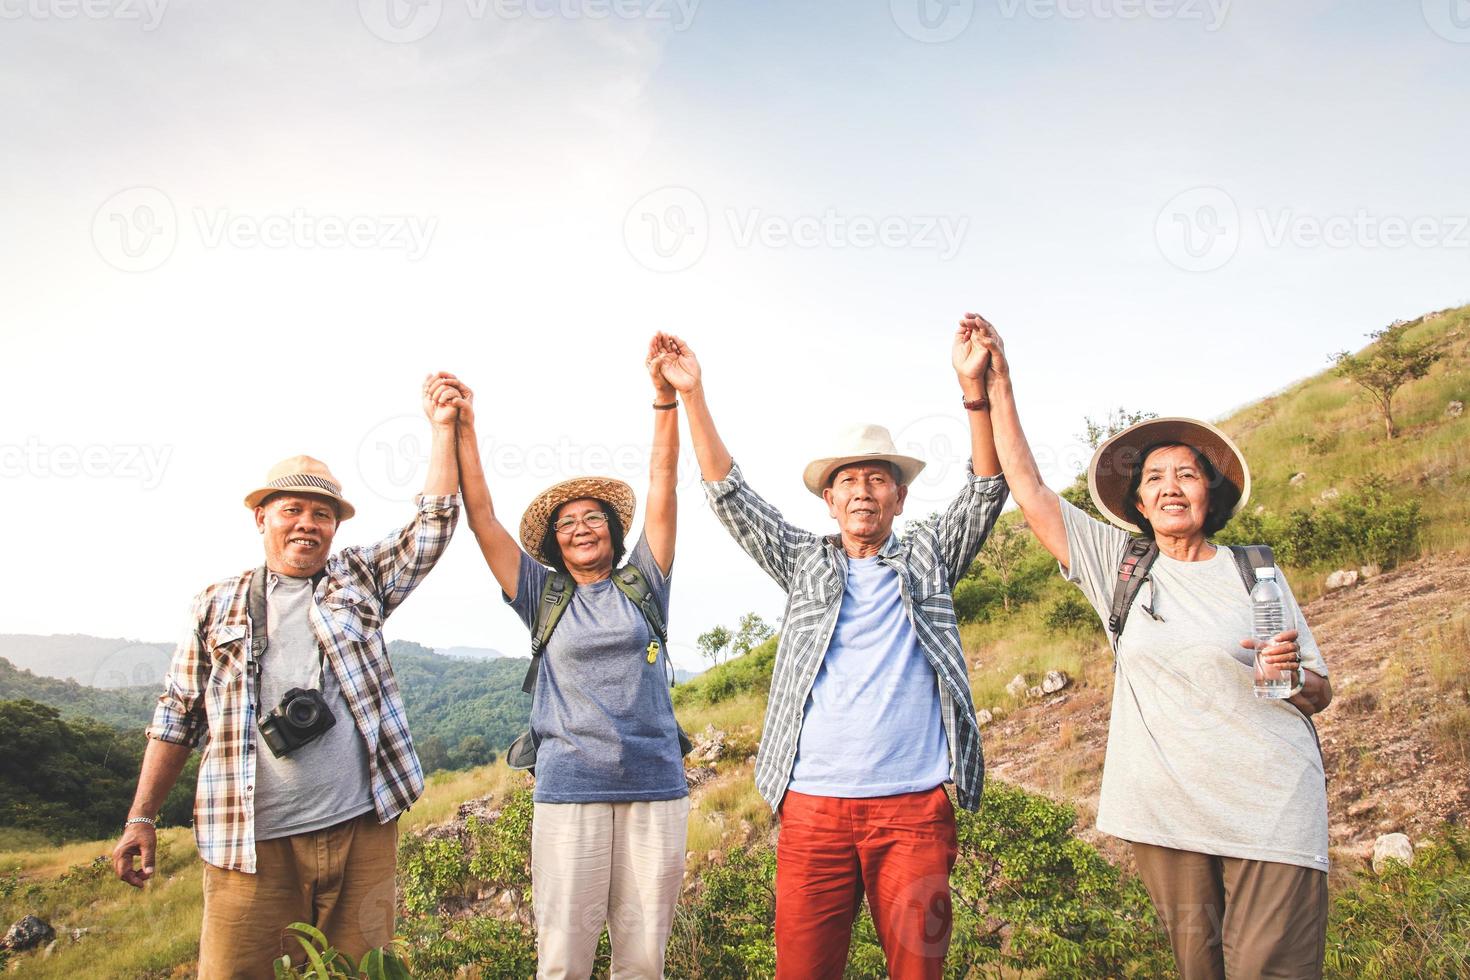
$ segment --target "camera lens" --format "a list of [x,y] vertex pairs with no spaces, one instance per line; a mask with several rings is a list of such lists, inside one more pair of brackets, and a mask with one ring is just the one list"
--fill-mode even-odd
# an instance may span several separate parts
[[305,696],[299,696],[294,698],[287,704],[285,713],[286,719],[291,726],[298,728],[304,728],[312,726],[317,722],[319,715],[319,709],[315,700]]

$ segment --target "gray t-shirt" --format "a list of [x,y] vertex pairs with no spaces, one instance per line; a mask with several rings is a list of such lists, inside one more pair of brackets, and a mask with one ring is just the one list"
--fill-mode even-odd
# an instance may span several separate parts
[[[647,651],[652,638],[642,612],[609,580],[577,586],[541,658],[530,724],[539,739],[534,800],[545,803],[671,800],[688,795],[665,667],[668,650],[661,649],[654,664],[648,662]],[[529,628],[534,624],[534,613],[550,570],[522,553],[517,594],[510,604]],[[669,580],[659,570],[645,539],[641,535],[628,560],[644,575],[667,622]]]
[[[1239,641],[1252,635],[1252,607],[1231,552],[1221,546],[1212,558],[1192,563],[1160,554],[1135,602],[1117,648],[1113,702],[1097,821],[1098,829],[1122,839],[1208,854],[1297,865],[1324,871],[1328,869],[1328,817],[1323,763],[1312,726],[1293,704],[1254,697],[1252,655]],[[1130,535],[1061,501],[1072,567],[1062,574],[1080,587],[1105,624],[1119,565]],[[1328,669],[1285,579],[1288,623],[1298,629],[1304,666],[1325,677]],[[1153,619],[1140,606],[1146,603],[1162,620]]]
[[366,743],[359,731],[330,662],[322,669],[322,655],[309,617],[316,612],[312,580],[271,574],[267,578],[267,647],[261,659],[260,698],[261,718],[278,706],[289,688],[318,688],[319,670],[324,674],[323,696],[337,722],[319,738],[277,759],[257,730],[254,739],[256,757],[255,840],[265,840],[320,830],[373,810]]

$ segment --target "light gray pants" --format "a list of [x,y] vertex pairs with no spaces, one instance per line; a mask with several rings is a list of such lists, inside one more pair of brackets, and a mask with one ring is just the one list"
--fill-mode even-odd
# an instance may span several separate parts
[[591,974],[596,948],[605,923],[608,929],[612,948],[611,980],[655,980],[662,977],[665,949],[682,883],[690,802],[686,797],[669,801],[561,804],[535,803],[532,834],[532,892],[537,931],[538,978],[542,980],[584,980]]

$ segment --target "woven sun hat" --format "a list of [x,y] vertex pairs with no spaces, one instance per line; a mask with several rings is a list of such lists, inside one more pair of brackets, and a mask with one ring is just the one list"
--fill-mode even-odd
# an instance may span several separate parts
[[270,496],[279,493],[303,493],[330,498],[338,504],[339,522],[352,518],[356,509],[342,497],[340,482],[332,475],[326,464],[310,456],[298,455],[283,459],[270,468],[263,483],[245,496],[244,503],[247,508],[254,509]]
[[858,463],[884,461],[894,464],[899,470],[902,485],[910,485],[926,465],[925,461],[899,453],[888,429],[877,425],[855,425],[841,432],[833,441],[834,454],[812,460],[803,471],[803,483],[814,495],[821,496],[835,471],[843,466]]
[[1141,528],[1127,519],[1129,486],[1132,470],[1143,451],[1154,444],[1176,442],[1199,450],[1238,494],[1229,514],[1233,517],[1247,502],[1250,492],[1250,473],[1243,453],[1225,433],[1206,422],[1182,417],[1148,419],[1130,427],[1108,439],[1098,447],[1089,465],[1088,480],[1091,497],[1100,512],[1113,524],[1135,534],[1141,533]]
[[543,554],[541,547],[550,518],[560,506],[570,501],[586,498],[603,500],[615,510],[626,536],[630,531],[636,504],[635,494],[630,485],[620,480],[604,477],[582,476],[557,483],[537,496],[527,508],[520,524],[520,541],[527,553],[543,565],[551,564]]

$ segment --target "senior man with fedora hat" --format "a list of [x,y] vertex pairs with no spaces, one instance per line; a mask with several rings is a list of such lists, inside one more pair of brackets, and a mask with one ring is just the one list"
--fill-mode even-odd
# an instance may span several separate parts
[[983,544],[1006,498],[983,389],[989,353],[971,337],[980,319],[968,314],[954,337],[952,356],[969,421],[973,464],[964,487],[941,515],[909,523],[902,537],[893,532],[894,519],[902,513],[909,485],[926,464],[895,447],[887,429],[873,424],[853,427],[804,469],[803,483],[826,503],[838,533],[823,536],[794,526],[750,488],[717,433],[704,395],[699,364],[688,344],[671,337],[664,375],[683,394],[695,449],[712,508],[737,542],[788,594],[755,776],[758,789],[780,817],[776,887],[776,971],[778,978],[839,978],[843,972],[854,918],[865,894],[893,978],[940,977],[953,923],[948,878],[957,854],[955,815],[944,784],[954,782],[961,807],[979,809],[983,777],[981,742],[951,592]]
[[310,456],[294,456],[278,462],[244,498],[264,545],[264,565],[212,584],[195,598],[187,634],[174,654],[151,726],[136,796],[113,858],[120,879],[139,888],[155,873],[157,814],[191,751],[207,735],[195,793],[194,834],[203,862],[204,905],[198,976],[204,979],[274,977],[273,961],[291,950],[284,929],[297,920],[313,924],[354,963],[367,951],[392,941],[398,816],[420,797],[425,780],[406,725],[405,709],[381,635],[384,621],[432,569],[448,543],[458,516],[455,409],[441,374],[425,379],[422,400],[432,428],[428,478],[412,521],[379,543],[330,551],[336,532],[355,512],[328,466]]

